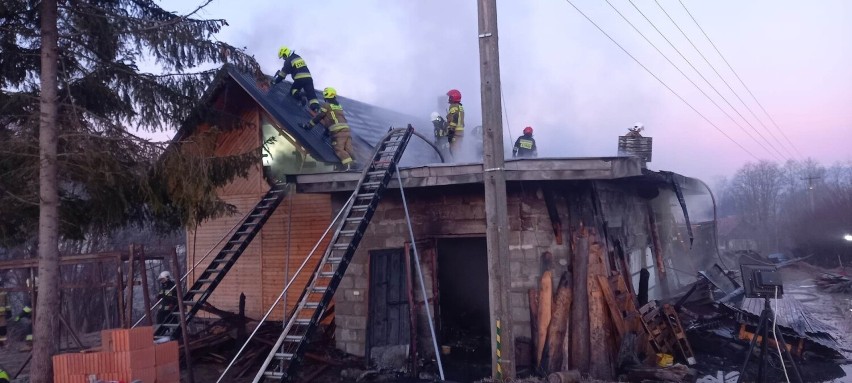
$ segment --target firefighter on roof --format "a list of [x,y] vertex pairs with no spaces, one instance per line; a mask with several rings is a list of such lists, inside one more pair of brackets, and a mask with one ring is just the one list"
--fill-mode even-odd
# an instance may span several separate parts
[[285,60],[282,69],[277,72],[272,81],[273,85],[277,84],[282,81],[289,75],[293,77],[293,83],[291,88],[290,95],[297,100],[301,101],[302,92],[307,97],[310,109],[316,112],[319,110],[319,102],[316,97],[316,93],[311,74],[306,64],[305,60],[288,47],[282,46],[278,52],[278,57]]
[[323,90],[323,96],[325,103],[320,107],[319,111],[308,124],[303,124],[302,127],[306,129],[310,129],[318,123],[324,126],[331,138],[335,153],[341,161],[341,170],[349,170],[354,168],[355,158],[355,153],[352,144],[350,129],[345,117],[343,109],[336,98],[337,93],[334,88],[328,87]]
[[530,127],[526,127],[523,131],[523,135],[518,138],[515,143],[513,149],[513,157],[528,158],[533,158],[537,157],[537,148],[536,143],[533,137],[533,129]]
[[464,127],[464,109],[461,103],[461,94],[457,89],[452,89],[447,92],[449,106],[446,119],[447,129],[447,135],[449,144],[449,148],[452,155],[456,156],[460,153]]
[[447,126],[445,119],[437,112],[433,112],[431,115],[431,120],[433,124],[434,130],[434,141],[435,145],[443,155],[447,154],[449,149]]

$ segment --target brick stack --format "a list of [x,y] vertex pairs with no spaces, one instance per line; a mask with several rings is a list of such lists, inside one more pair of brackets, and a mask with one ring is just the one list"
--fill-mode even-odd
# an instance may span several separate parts
[[128,383],[137,379],[144,383],[179,383],[180,377],[178,344],[174,341],[158,344],[153,344],[153,331],[151,327],[139,327],[132,329],[115,329],[101,331],[102,345],[100,350],[92,350],[80,353],[62,354],[53,357],[55,383],[87,383],[89,375],[94,375],[100,380],[107,382],[121,382]]

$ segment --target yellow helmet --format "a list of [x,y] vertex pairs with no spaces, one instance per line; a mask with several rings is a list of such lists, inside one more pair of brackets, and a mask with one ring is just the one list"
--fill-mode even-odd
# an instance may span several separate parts
[[337,96],[337,92],[334,88],[330,87],[326,87],[323,91],[323,96],[325,99],[329,99],[334,98]]
[[278,53],[278,57],[281,58],[289,57],[292,53],[292,50],[289,48],[285,46],[281,46],[279,49]]

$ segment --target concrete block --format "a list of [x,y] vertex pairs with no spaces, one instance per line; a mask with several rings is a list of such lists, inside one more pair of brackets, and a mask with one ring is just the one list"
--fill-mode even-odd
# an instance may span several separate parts
[[341,280],[338,288],[341,289],[348,289],[354,287],[354,281],[353,277],[351,277],[347,275],[348,276],[344,276]]
[[357,356],[365,356],[365,347],[364,343],[350,342],[345,343],[345,347],[344,351],[350,354]]
[[384,247],[389,248],[396,248],[403,247],[405,242],[405,237],[399,235],[395,235],[385,239],[384,246]]
[[384,220],[404,220],[405,218],[405,213],[403,209],[401,208],[390,208],[384,212]]
[[510,260],[510,273],[512,276],[516,276],[520,273],[521,269],[521,263],[518,261]]
[[344,328],[339,328],[335,330],[335,337],[341,341],[346,342],[352,342],[357,340],[355,334],[355,330]]
[[345,328],[355,330],[362,330],[366,329],[367,318],[364,316],[345,316],[341,322],[341,325]]
[[519,322],[515,321],[517,322],[513,322],[513,335],[516,337],[531,337],[531,328],[529,322]]
[[365,277],[356,278],[354,282],[354,287],[358,289],[363,289],[366,291],[369,287],[369,282],[367,276],[363,276]]
[[343,300],[337,300],[335,303],[335,311],[336,315],[358,315],[355,313],[357,302],[351,302]]
[[528,306],[529,299],[528,294],[524,293],[514,292],[510,292],[510,305],[513,307],[521,307]]
[[353,262],[348,265],[347,269],[346,274],[343,278],[352,278],[353,282],[357,277],[364,276],[366,268],[364,263],[355,263]]
[[530,316],[529,315],[529,309],[527,306],[526,308],[522,307],[512,307],[510,310],[512,320],[513,318],[513,322],[519,320],[525,320],[529,321]]
[[344,292],[344,297],[346,301],[353,302],[366,302],[366,294],[365,290],[361,289],[349,289]]

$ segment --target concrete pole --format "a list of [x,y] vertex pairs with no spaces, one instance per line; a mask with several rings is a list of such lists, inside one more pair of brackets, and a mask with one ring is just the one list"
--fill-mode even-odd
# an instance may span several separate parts
[[484,179],[489,287],[489,296],[492,346],[492,376],[498,380],[515,377],[514,352],[514,337],[512,333],[512,319],[510,315],[509,298],[510,276],[509,272],[507,199],[505,179],[502,118],[496,0],[478,0],[478,12],[481,88],[483,121],[484,167]]

